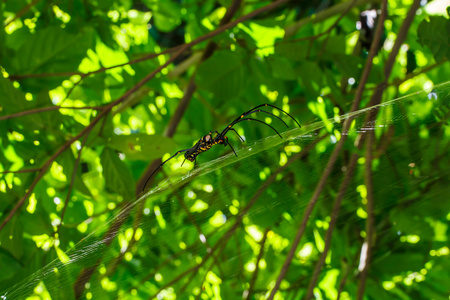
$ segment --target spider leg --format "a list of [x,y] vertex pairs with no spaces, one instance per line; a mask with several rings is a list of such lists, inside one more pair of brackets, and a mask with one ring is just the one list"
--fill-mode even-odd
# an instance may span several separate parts
[[301,128],[301,126],[297,120],[291,115],[282,109],[270,104],[269,104],[265,103],[267,104],[262,104],[258,106],[255,107],[247,112],[247,113],[252,111],[260,107],[271,107],[276,109],[282,112],[288,116],[292,119],[293,119],[296,124]]
[[146,186],[150,179],[155,174],[157,170],[161,168],[165,163],[173,158],[179,154],[185,152],[189,150],[192,150],[192,148],[188,148],[190,149],[184,149],[177,152],[169,158],[160,164],[151,174],[146,181],[143,187],[142,191],[144,191]]
[[227,143],[230,147],[237,158],[237,155],[234,149],[231,145],[230,143]]
[[[257,108],[264,107],[271,107],[276,109],[282,112],[294,120],[295,124],[296,123],[300,128],[301,126],[295,118],[285,111],[273,105],[269,104],[263,104],[257,106],[242,114],[233,121],[222,131],[220,135],[223,136],[230,130],[232,130],[234,125],[242,121],[246,116],[254,113],[261,112],[271,115],[282,121],[286,126],[288,126],[281,118],[269,112],[262,110],[261,110]],[[276,131],[273,127],[264,122],[257,120],[269,126]],[[248,119],[256,120],[257,119],[249,118],[245,118]],[[278,131],[277,134],[279,135]]]
[[181,165],[182,167],[184,163],[186,159],[186,158],[185,158],[182,163]]
[[268,124],[263,121],[257,119],[251,118],[244,118],[240,119],[237,123],[248,120],[249,121],[255,121],[266,125],[276,132],[280,138],[282,138],[278,131],[275,128]]
[[[234,128],[229,128],[229,130],[233,130],[237,135],[242,142],[246,142],[245,141],[238,133]],[[225,139],[225,137],[221,135],[218,131],[213,131],[217,134],[216,139],[219,137]],[[226,142],[228,143],[228,139]]]
[[233,128],[228,129],[234,131],[242,142],[246,142],[245,141],[238,133],[238,132]]
[[269,112],[262,110],[258,109],[256,110],[252,110],[248,112],[243,114],[242,116],[241,114],[241,118],[245,117],[246,116],[251,114],[260,112],[268,114],[278,119],[286,125],[286,127],[289,127],[285,121],[284,121],[279,117]]

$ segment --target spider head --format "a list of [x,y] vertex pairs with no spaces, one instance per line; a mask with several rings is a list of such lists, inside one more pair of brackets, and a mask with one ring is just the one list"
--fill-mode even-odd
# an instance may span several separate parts
[[210,143],[212,139],[211,131],[210,133],[202,137],[202,141],[205,143]]

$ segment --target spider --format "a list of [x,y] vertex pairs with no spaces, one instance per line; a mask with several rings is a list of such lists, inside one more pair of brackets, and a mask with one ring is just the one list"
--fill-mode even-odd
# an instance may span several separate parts
[[[290,127],[281,118],[267,111],[259,109],[261,107],[272,107],[284,113],[294,120],[297,125],[301,127],[297,120],[285,111],[271,104],[263,104],[258,106],[257,106],[242,114],[233,121],[221,132],[215,131],[211,131],[206,135],[200,138],[196,144],[191,148],[180,150],[159,165],[152,173],[146,181],[143,188],[144,192],[145,187],[156,171],[160,168],[167,162],[179,154],[184,152],[185,159],[183,161],[181,165],[182,166],[186,159],[192,162],[195,162],[198,155],[211,149],[213,146],[218,144],[226,146],[229,145],[236,157],[237,155],[234,149],[228,141],[228,137],[226,135],[230,130],[235,132],[241,141],[244,142],[244,140],[233,127],[236,124],[243,121],[255,121],[266,125],[276,132],[279,137],[282,138],[279,132],[275,128],[263,121],[257,119],[246,117],[249,115],[256,113],[263,113],[268,114],[278,119],[288,127]],[[213,137],[213,133],[217,134]]]

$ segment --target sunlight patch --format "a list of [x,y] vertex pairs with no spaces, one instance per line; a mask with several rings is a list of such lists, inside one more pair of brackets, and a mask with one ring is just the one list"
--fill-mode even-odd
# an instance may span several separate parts
[[37,202],[35,195],[35,193],[34,194],[33,192],[29,198],[29,202],[27,208],[26,207],[27,211],[31,214],[33,214],[35,210]]
[[254,39],[256,44],[259,49],[255,52],[261,57],[267,56],[274,53],[274,44],[276,40],[284,37],[285,31],[281,28],[277,26],[271,27],[265,27],[253,22],[247,27],[241,23],[236,26],[248,34]]
[[209,223],[213,226],[215,227],[219,227],[225,224],[227,219],[225,215],[220,211],[217,211],[214,215],[214,216],[209,219]]

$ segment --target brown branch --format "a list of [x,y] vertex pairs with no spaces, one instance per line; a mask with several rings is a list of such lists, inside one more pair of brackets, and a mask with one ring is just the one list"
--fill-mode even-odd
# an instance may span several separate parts
[[445,59],[441,61],[431,65],[427,66],[415,71],[408,74],[403,79],[397,78],[388,84],[390,85],[388,86],[394,86],[398,87],[399,86],[405,82],[415,77],[428,72],[435,68],[440,66],[449,61],[447,60],[449,59]]
[[41,170],[41,168],[34,168],[30,169],[25,169],[14,171],[9,170],[7,171],[0,171],[0,174],[17,173],[27,173],[36,172]]
[[263,238],[260,243],[260,249],[256,262],[255,269],[252,275],[252,277],[249,283],[249,288],[246,294],[243,298],[246,299],[252,299],[252,295],[254,291],[256,280],[258,276],[259,268],[259,263],[261,260],[264,254],[264,249],[267,238],[267,236],[270,230],[269,226],[264,232]]
[[143,86],[147,82],[153,78],[163,69],[170,65],[171,63],[187,49],[223,32],[228,29],[233,27],[242,22],[252,18],[263,12],[269,11],[274,8],[289,1],[287,0],[280,0],[256,10],[229,23],[194,40],[189,43],[181,45],[176,53],[163,64],[148,75],[118,99],[107,105],[96,117],[93,121],[78,134],[67,142],[45,163],[41,169],[41,171],[33,182],[30,189],[28,191],[19,201],[9,214],[0,225],[0,232],[9,221],[15,213],[23,204],[29,196],[37,183],[43,176],[52,162],[74,142],[84,135],[85,133],[89,131],[115,106],[119,104],[129,97],[133,93]]
[[373,174],[372,170],[374,145],[375,136],[373,131],[368,132],[365,155],[365,167],[364,174],[365,184],[367,191],[367,201],[366,208],[367,212],[366,229],[366,235],[364,243],[366,247],[363,246],[361,250],[361,260],[365,261],[359,264],[364,263],[364,267],[360,275],[357,294],[357,299],[359,300],[363,299],[368,273],[369,265],[370,267],[372,249],[374,241],[374,235],[375,231],[374,224],[374,197]]
[[312,299],[314,287],[316,286],[319,275],[322,268],[324,264],[329,250],[331,246],[332,237],[335,225],[336,225],[342,201],[344,197],[356,167],[359,154],[353,154],[348,167],[344,178],[342,182],[335,200],[333,208],[331,214],[331,220],[329,224],[329,227],[326,233],[325,246],[323,251],[316,265],[312,276],[309,284],[306,296],[306,300]]
[[352,2],[347,6],[349,7],[344,7],[344,9],[337,20],[326,30],[323,32],[313,36],[311,36],[300,38],[289,40],[284,40],[279,43],[293,43],[297,42],[315,40],[321,37],[330,33],[334,29],[350,10],[354,7],[357,0],[352,0]]
[[[352,265],[348,263],[346,259],[344,259],[344,265],[345,269],[343,273],[343,275],[339,283],[339,286],[337,294],[336,300],[339,300],[343,291],[349,274],[351,269],[352,269],[352,266],[357,259],[359,255],[357,255],[356,255],[352,263]],[[359,252],[357,253],[359,254]]]
[[[180,121],[185,112],[190,101],[196,90],[195,77],[196,69],[191,76],[188,85],[180,102],[174,114],[171,119],[167,129],[164,135],[168,137],[173,137]],[[160,158],[153,161],[142,174],[136,186],[136,193],[137,195],[141,193],[148,178],[156,169],[162,163]],[[240,5],[241,0],[234,0],[228,9],[225,15],[221,20],[219,29],[224,26],[230,22],[232,17],[237,11]],[[200,62],[202,62],[208,58],[212,55],[216,48],[215,44],[213,42],[209,42],[206,48],[201,57]]]
[[[420,6],[420,0],[414,0],[407,15],[402,24],[397,35],[395,42],[386,62],[383,70],[384,74],[384,80],[378,84],[367,106],[367,107],[371,107],[377,105],[381,103],[383,93],[385,89],[400,49],[408,33],[408,31],[414,19],[417,10]],[[377,112],[373,111],[368,117],[368,120],[374,120]]]
[[31,194],[34,188],[39,181],[44,175],[54,160],[62,153],[69,148],[71,144],[80,138],[85,134],[91,130],[113,107],[121,103],[133,93],[144,85],[148,81],[151,79],[163,69],[173,62],[183,51],[187,49],[187,45],[179,50],[175,55],[166,61],[166,62],[144,78],[138,83],[118,99],[114,101],[109,104],[95,117],[91,123],[87,126],[78,134],[72,138],[68,141],[53,154],[42,167],[40,172],[37,176],[24,196],[19,200],[15,206],[8,215],[3,221],[0,225],[0,232],[14,215],[19,208],[21,207]]
[[[357,299],[363,299],[370,264],[374,235],[374,200],[373,195],[374,191],[372,173],[373,147],[375,139],[374,132],[370,130],[366,147],[365,178],[365,182],[367,190],[367,211],[368,217],[366,223],[366,236],[364,244],[367,246],[364,268],[362,271],[358,286]],[[390,54],[389,55],[384,68],[384,81],[378,84],[373,94],[368,105],[370,107],[381,103],[383,93],[385,89],[401,46],[406,37],[417,10],[420,6],[420,0],[415,0],[411,6],[404,21],[403,22],[397,35],[397,38]],[[369,112],[366,120],[368,124],[372,124],[375,120],[378,113],[378,109]],[[364,256],[362,252],[360,256]]]
[[[330,33],[333,29],[333,28],[337,26],[338,24],[342,19],[354,6],[357,0],[353,0],[352,2],[347,8],[339,17],[336,21],[324,34],[324,35]],[[321,46],[321,48],[318,54],[316,55],[321,58],[325,50],[325,48],[329,40],[330,36],[331,35],[327,35]]]
[[[290,250],[286,258],[273,289],[272,290],[268,300],[272,300],[280,286],[281,282],[285,276],[295,253],[295,251],[305,231],[308,220],[319,197],[332,170],[343,145],[347,138],[345,133],[341,138],[333,151],[325,169],[313,194],[306,208],[301,222]],[[382,34],[384,21],[387,14],[387,0],[384,1],[379,23],[377,27],[373,43],[365,66],[355,98],[352,105],[351,112],[353,112],[357,110],[361,101],[365,86],[372,66],[372,62],[376,52],[376,48]],[[349,129],[354,116],[351,116],[344,121],[343,132],[346,133]]]
[[81,144],[80,149],[78,153],[78,156],[75,162],[71,180],[63,208],[60,219],[60,222],[57,228],[56,233],[58,233],[60,227],[63,223],[64,218],[67,207],[71,196],[73,187],[75,182],[76,175],[78,170],[78,167],[80,163],[82,151],[87,141],[89,134],[88,132],[84,137],[84,138]]
[[[275,295],[279,288],[282,280],[285,276],[293,258],[295,254],[296,249],[302,237],[307,225],[309,218],[312,213],[314,207],[322,191],[331,172],[343,146],[343,142],[339,142],[336,146],[321,177],[312,197],[311,198],[304,212],[303,217],[294,239],[291,246],[290,250],[281,269],[275,285],[268,299],[273,300]],[[344,140],[343,135],[340,141]]]
[[[116,105],[120,103],[125,99],[133,92],[140,88],[144,83],[152,78],[164,68],[174,61],[180,54],[191,47],[211,38],[240,23],[250,19],[260,14],[271,10],[290,1],[288,0],[279,0],[270,4],[255,10],[251,12],[204,35],[191,42],[181,46],[174,56],[173,56],[163,65],[158,68],[144,79],[125,95],[108,106],[98,115],[94,121],[98,122],[99,117],[104,115]],[[85,284],[91,277],[100,262],[98,260],[94,265],[81,271],[74,285],[75,297],[78,298],[83,294]],[[104,240],[108,247],[126,218],[121,218],[115,221],[105,235]],[[173,118],[177,124],[181,118],[177,116],[177,114],[182,115],[187,106],[187,102],[185,105],[182,100]],[[124,208],[123,214],[128,215],[131,211],[130,204]],[[137,191],[140,192],[139,187],[144,185],[142,184],[137,184]],[[158,161],[156,160],[150,165],[158,165]],[[171,128],[169,124],[168,136],[170,133]],[[177,126],[173,126],[172,128],[173,132]],[[142,183],[143,181],[141,176],[139,183]]]
[[[185,212],[189,219],[196,229],[199,235],[199,236],[203,236],[205,237],[205,241],[204,243],[207,248],[207,252],[208,251],[213,247],[211,245],[202,230],[196,221],[194,217],[190,211],[183,198],[177,193],[175,196],[176,196],[178,202]],[[224,277],[223,274],[224,274],[222,268],[220,267],[219,258],[215,255],[213,255],[213,259],[219,270],[222,278]]]
[[378,46],[381,40],[382,35],[384,30],[384,23],[387,17],[387,0],[383,0],[382,9],[379,18],[378,24],[375,33],[371,48],[370,49],[367,61],[361,77],[360,83],[357,89],[355,96],[355,100],[352,105],[351,111],[353,112],[357,110],[359,107],[365,87],[367,81],[373,64],[373,59],[378,51]]
[[78,110],[85,110],[89,109],[94,110],[101,110],[105,108],[101,107],[91,106],[80,107],[76,107],[66,106],[68,107],[62,106],[52,106],[48,107],[45,107],[33,109],[16,113],[9,115],[4,116],[0,116],[0,121],[14,118],[28,115],[38,113],[57,110],[63,109]]
[[236,221],[213,247],[210,252],[208,252],[206,256],[202,258],[202,262],[199,264],[185,271],[170,282],[159,288],[157,292],[151,297],[148,299],[153,299],[160,291],[172,285],[182,279],[186,275],[199,269],[209,258],[219,246],[229,240],[233,234],[242,222],[243,219],[250,209],[256,202],[263,193],[270,185],[276,178],[278,174],[282,172],[289,166],[296,161],[300,159],[306,155],[312,149],[317,145],[317,143],[324,139],[328,135],[323,135],[307,146],[306,146],[304,150],[297,154],[291,157],[286,163],[286,164],[280,167],[275,171],[271,175],[256,192],[251,199],[238,215]]
[[[285,29],[285,37],[289,37],[295,35],[300,28],[310,22],[314,24],[328,19],[333,16],[347,9],[347,7],[353,5],[348,2],[343,2],[335,5],[329,8],[319,12],[307,18],[301,20]],[[382,0],[357,0],[355,6],[360,6],[371,3],[380,3]]]
[[226,243],[231,237],[238,227],[238,226],[242,220],[241,216],[235,223],[224,235],[214,246],[202,259],[202,261],[198,264],[183,272],[169,282],[162,286],[151,296],[147,299],[155,299],[158,294],[163,290],[179,281],[185,276],[190,273],[193,272],[197,271],[203,264],[205,264],[212,255],[222,244],[226,244]]
[[[195,71],[189,81],[188,87],[181,100],[174,115],[170,121],[169,128],[166,132],[166,136],[171,137],[173,136],[178,125],[196,89],[196,86],[194,81]],[[153,160],[138,182],[136,189],[136,195],[140,194],[147,179],[160,164],[161,162],[161,158]],[[229,22],[239,7],[241,0],[235,0],[231,5],[220,24],[222,25]],[[214,52],[215,48],[214,43],[209,42],[201,58],[201,62],[205,60]],[[133,231],[133,237],[135,236],[137,227],[142,216],[142,210],[138,209],[137,215],[134,222]],[[124,256],[125,251],[120,253],[118,257],[114,260],[114,265],[110,268],[109,272],[113,272],[117,267]],[[186,210],[194,225],[199,231],[201,233],[200,229],[193,219],[186,207],[182,205]],[[132,247],[136,241],[132,239],[128,248]],[[209,244],[207,242],[207,247],[211,248]],[[220,271],[220,265],[217,263]],[[142,202],[139,206],[143,206]],[[216,260],[216,256],[212,257]]]
[[25,6],[18,12],[16,14],[13,19],[11,19],[7,24],[6,22],[5,29],[8,26],[17,19],[24,15],[26,12],[30,10],[33,6],[37,4],[40,0],[33,0],[33,1]]
[[176,46],[165,50],[158,53],[153,53],[149,54],[137,59],[132,60],[126,63],[123,63],[108,67],[102,67],[94,71],[86,72],[86,73],[79,71],[68,72],[46,73],[32,74],[14,75],[10,75],[8,78],[11,80],[19,80],[29,78],[55,77],[68,77],[78,75],[82,77],[80,81],[86,77],[96,74],[104,72],[108,70],[135,64],[140,62],[158,57],[158,56],[173,53],[180,49],[183,45],[179,46]]

